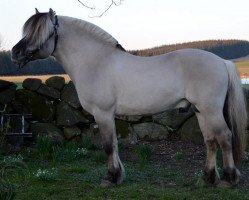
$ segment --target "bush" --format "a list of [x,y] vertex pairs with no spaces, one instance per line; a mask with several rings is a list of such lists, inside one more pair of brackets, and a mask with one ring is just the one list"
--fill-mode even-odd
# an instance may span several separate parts
[[45,159],[49,159],[52,158],[52,154],[54,146],[52,138],[49,135],[43,136],[38,135],[37,140],[37,147],[38,155]]
[[92,158],[95,162],[99,163],[103,163],[106,162],[107,158],[107,156],[105,152],[101,150],[96,150],[98,151],[93,152]]
[[139,145],[136,151],[139,159],[139,163],[140,167],[142,167],[143,168],[148,161],[149,161],[151,157],[153,152],[152,147],[148,145],[142,144],[143,145]]

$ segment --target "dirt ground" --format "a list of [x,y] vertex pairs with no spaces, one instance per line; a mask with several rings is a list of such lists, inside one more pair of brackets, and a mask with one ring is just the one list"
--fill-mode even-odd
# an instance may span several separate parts
[[[153,152],[151,159],[152,162],[161,163],[167,163],[170,169],[179,170],[183,173],[186,178],[192,178],[196,177],[196,173],[202,173],[203,168],[204,170],[206,155],[206,149],[204,145],[195,145],[197,144],[183,142],[179,140],[175,140],[171,141],[167,140],[163,140],[159,141],[139,141],[139,144],[146,144],[152,146]],[[138,159],[135,152],[137,147],[134,145],[129,145],[124,147],[126,149],[120,152],[121,160],[131,161],[135,161]],[[247,159],[242,165],[238,166],[241,173],[241,179],[239,185],[249,187],[249,160]]]

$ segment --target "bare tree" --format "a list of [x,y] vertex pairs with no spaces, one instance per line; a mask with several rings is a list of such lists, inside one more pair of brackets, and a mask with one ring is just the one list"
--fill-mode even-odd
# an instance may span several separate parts
[[[92,18],[97,17],[102,17],[111,7],[116,6],[120,6],[124,0],[120,0],[116,1],[115,0],[111,0],[110,4],[109,4],[105,10],[98,15],[94,16],[88,16]],[[90,6],[88,5],[87,5],[80,0],[78,0],[79,3],[85,7],[89,9],[95,10],[94,9],[96,8],[95,5]]]

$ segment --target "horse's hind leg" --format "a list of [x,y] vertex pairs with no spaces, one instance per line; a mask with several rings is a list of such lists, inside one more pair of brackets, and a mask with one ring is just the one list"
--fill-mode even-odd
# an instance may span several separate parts
[[220,146],[222,150],[224,175],[222,179],[226,182],[230,184],[237,184],[239,180],[240,175],[239,171],[235,167],[233,158],[232,149],[232,134],[227,125],[224,119],[222,111],[214,110],[211,109],[205,113],[207,114],[201,115],[202,112],[197,114],[197,115],[207,148],[207,161],[205,170],[204,174],[206,178],[206,180],[212,183],[217,183],[217,181],[213,182],[215,180],[216,180],[213,176],[213,172],[215,169],[217,175],[216,164],[216,140]]
[[113,112],[99,111],[94,114],[95,120],[99,126],[100,134],[101,134],[103,147],[108,157],[108,171],[107,175],[102,181],[101,186],[106,187],[122,183],[124,179],[125,174],[124,173],[124,168],[119,157],[118,152],[118,143],[116,135],[115,126],[115,124]]
[[206,116],[201,113],[196,113],[201,131],[202,131],[203,136],[207,151],[207,155],[205,167],[204,172],[204,177],[205,181],[211,184],[216,184],[218,183],[220,178],[218,172],[216,162],[216,153],[217,143],[215,137],[209,124],[207,123]]
[[230,130],[226,125],[222,132],[221,133],[216,135],[217,140],[222,150],[223,162],[223,175],[221,185],[225,183],[225,185],[231,184],[234,185],[238,183],[240,178],[240,174],[239,170],[235,167],[233,156],[232,141],[232,134]]

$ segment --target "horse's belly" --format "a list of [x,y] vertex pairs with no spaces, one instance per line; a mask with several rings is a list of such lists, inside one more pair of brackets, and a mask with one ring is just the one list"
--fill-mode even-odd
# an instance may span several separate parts
[[144,115],[158,113],[168,109],[173,108],[177,105],[181,98],[180,97],[175,95],[171,96],[167,95],[159,95],[155,96],[151,95],[147,95],[143,97],[138,97],[134,96],[131,98],[125,98],[120,101],[117,102],[116,109],[116,114],[121,115]]

